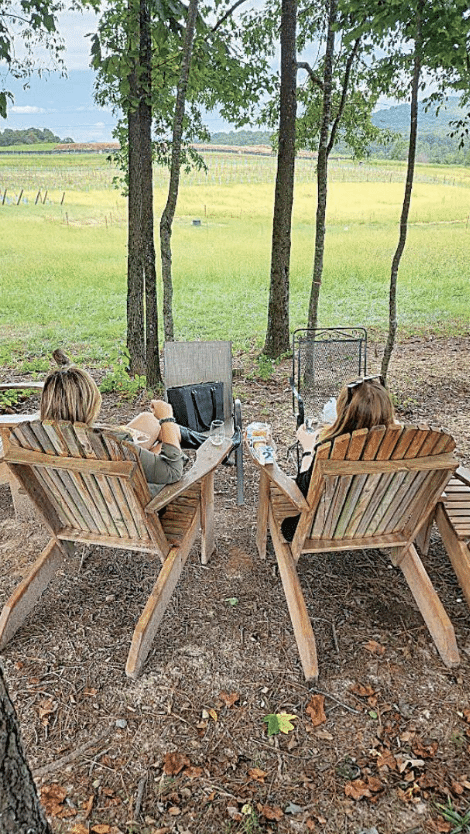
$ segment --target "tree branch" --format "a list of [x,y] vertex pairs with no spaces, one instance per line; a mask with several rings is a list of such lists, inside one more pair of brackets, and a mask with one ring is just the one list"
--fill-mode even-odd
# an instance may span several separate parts
[[225,21],[237,8],[248,0],[237,0],[230,9],[228,9],[226,13],[220,18],[212,28],[211,32],[215,32]]
[[308,74],[312,82],[313,83],[318,86],[323,90],[324,87],[322,79],[317,75],[315,74],[310,66],[307,62],[297,62],[297,69],[304,69]]
[[360,36],[355,42],[352,50],[347,60],[345,73],[343,81],[341,99],[337,114],[333,123],[327,148],[327,154],[329,155],[333,147],[338,127],[343,114],[346,101],[350,75],[353,62],[357,54],[360,42]]

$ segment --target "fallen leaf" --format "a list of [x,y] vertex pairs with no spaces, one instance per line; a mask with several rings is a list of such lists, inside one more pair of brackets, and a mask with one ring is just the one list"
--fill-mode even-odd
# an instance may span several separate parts
[[298,717],[295,715],[290,715],[286,712],[278,712],[277,713],[273,713],[264,716],[263,720],[268,726],[268,736],[273,736],[278,734],[276,733],[290,733],[290,731],[294,729],[294,725],[290,723]]
[[424,760],[420,759],[415,759],[410,757],[402,756],[396,756],[396,760],[398,767],[399,773],[403,773],[408,767],[412,769],[426,766]]
[[423,743],[418,737],[412,744],[412,750],[415,756],[423,758],[434,758],[435,754],[438,749],[438,741],[433,741],[428,744]]
[[108,834],[111,830],[111,826],[106,824],[96,824],[92,826],[90,830],[96,834]]
[[306,826],[308,830],[308,831],[312,831],[315,829],[316,825],[315,821],[311,818],[308,818],[306,821]]
[[372,686],[357,683],[349,688],[349,691],[361,697],[369,697],[375,695],[375,691]]
[[177,815],[181,814],[181,809],[177,806],[170,806],[172,807],[168,808],[168,813],[173,816],[177,816]]
[[332,741],[334,737],[331,733],[325,730],[317,730],[315,734],[315,736],[321,739]]
[[324,701],[325,699],[323,695],[312,695],[309,703],[306,708],[306,712],[310,715],[313,726],[316,727],[327,721],[324,709]]
[[83,694],[84,696],[88,696],[95,697],[98,691],[96,688],[88,687],[83,689]]
[[47,815],[52,816],[59,816],[65,811],[63,804],[67,794],[67,790],[55,782],[49,785],[43,785],[40,792],[41,798],[41,802]]
[[203,769],[202,767],[194,766],[190,766],[185,768],[184,771],[184,775],[191,779],[197,778],[203,775]]
[[233,706],[240,698],[240,694],[234,692],[229,694],[223,690],[219,695],[220,699],[224,702],[225,706],[229,708]]
[[38,706],[38,714],[40,719],[43,726],[47,726],[49,722],[49,716],[55,712],[57,708],[57,704],[51,699],[46,699],[41,702]]
[[397,769],[397,761],[389,749],[383,748],[379,753],[377,760],[377,769],[388,769],[394,771]]
[[237,807],[231,806],[227,806],[227,812],[231,819],[237,822],[238,822],[242,821],[243,817],[239,810],[238,809],[238,805]]
[[260,807],[260,814],[269,820],[279,821],[284,815],[282,809],[278,806],[273,807],[265,805]]
[[364,644],[364,648],[370,653],[378,656],[382,656],[385,652],[385,647],[376,641],[371,639],[366,643]]
[[213,720],[215,722],[217,722],[218,718],[217,712],[212,708],[209,708],[207,711],[209,715]]
[[176,751],[172,753],[165,753],[163,771],[166,775],[177,775],[186,766],[190,767],[191,763],[188,757]]
[[382,790],[383,786],[382,782],[376,777],[368,776],[367,780],[357,779],[349,781],[345,786],[345,794],[355,800],[359,800],[364,797],[371,798],[375,792],[376,793]]
[[257,767],[255,767],[248,770],[248,774],[252,780],[259,781],[260,783],[264,783],[264,779],[268,772],[264,771]]
[[88,800],[84,802],[82,807],[83,807],[85,811],[84,817],[86,820],[90,816],[95,798],[93,794],[88,798]]
[[89,830],[87,826],[86,826],[81,823],[77,823],[70,829],[69,834],[89,834]]
[[455,781],[451,781],[451,788],[454,794],[460,795],[464,792],[464,788],[459,782]]
[[344,789],[345,795],[350,797],[355,800],[359,800],[365,797],[371,797],[372,793],[364,781],[360,779],[357,779],[346,783]]

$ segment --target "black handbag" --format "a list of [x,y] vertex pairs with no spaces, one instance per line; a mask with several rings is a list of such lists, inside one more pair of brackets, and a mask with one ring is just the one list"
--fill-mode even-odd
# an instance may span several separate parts
[[188,385],[171,387],[167,389],[167,399],[172,406],[175,419],[178,424],[200,432],[209,431],[212,419],[224,419],[223,396],[223,382],[207,382]]

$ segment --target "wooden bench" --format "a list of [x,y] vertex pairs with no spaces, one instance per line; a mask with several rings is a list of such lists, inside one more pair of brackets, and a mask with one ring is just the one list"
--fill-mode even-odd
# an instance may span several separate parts
[[460,467],[446,486],[442,500],[436,505],[435,520],[444,545],[468,604],[470,607],[470,470]]

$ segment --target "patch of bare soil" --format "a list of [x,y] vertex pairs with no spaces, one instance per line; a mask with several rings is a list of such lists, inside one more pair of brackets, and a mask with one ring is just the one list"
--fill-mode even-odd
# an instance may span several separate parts
[[[457,671],[444,668],[401,573],[393,568],[385,552],[361,551],[302,558],[298,568],[318,643],[320,677],[316,686],[305,684],[273,551],[263,563],[256,557],[255,532],[258,479],[252,463],[246,459],[244,507],[236,506],[234,470],[222,466],[216,476],[217,549],[209,565],[202,568],[195,545],[163,621],[143,673],[135,683],[125,677],[124,667],[134,623],[151,591],[158,568],[143,555],[100,548],[79,548],[2,655],[28,754],[54,832],[109,834],[221,834],[249,832],[322,832],[329,834],[413,834],[451,830],[437,808],[449,800],[462,815],[470,804],[470,614],[436,531],[425,565],[455,627],[462,663]],[[461,461],[470,464],[470,338],[404,341],[395,351],[389,380],[402,421],[445,427],[456,438]],[[294,473],[285,454],[295,435],[288,380],[291,365],[287,359],[268,382],[255,378],[249,356],[236,357],[235,390],[242,400],[244,420],[270,419],[282,467]],[[37,523],[16,522],[8,487],[0,487],[0,605],[4,602],[48,539]],[[268,736],[264,716],[284,712],[294,716],[290,733]],[[143,405],[121,405],[109,397],[104,404],[104,417],[122,422]],[[371,348],[369,362],[371,373],[378,368],[379,358]]]

